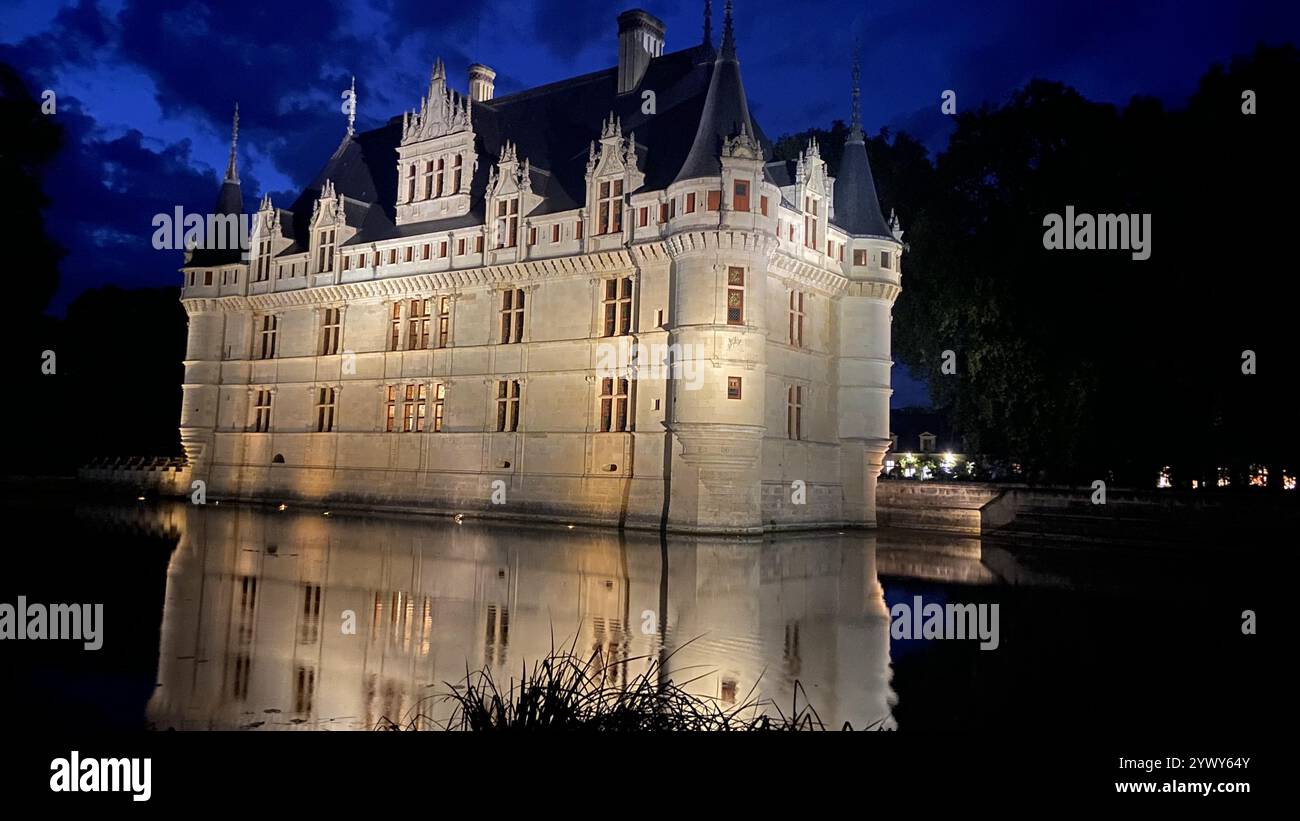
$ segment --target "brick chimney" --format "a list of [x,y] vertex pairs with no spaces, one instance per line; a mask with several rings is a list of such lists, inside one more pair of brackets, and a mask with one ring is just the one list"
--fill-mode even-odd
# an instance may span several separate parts
[[469,94],[472,100],[481,102],[493,99],[494,93],[494,80],[497,72],[484,65],[475,63],[468,67],[468,82]]
[[664,44],[665,24],[656,17],[641,9],[633,9],[624,12],[618,16],[619,34],[618,93],[622,94],[633,90],[639,85],[652,58],[662,55]]

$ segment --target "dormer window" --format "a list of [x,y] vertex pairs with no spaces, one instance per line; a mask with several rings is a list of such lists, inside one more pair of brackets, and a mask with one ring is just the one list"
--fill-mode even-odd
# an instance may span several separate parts
[[500,200],[497,205],[496,248],[515,247],[517,239],[519,200],[517,196],[512,198]]
[[621,219],[622,213],[623,180],[619,179],[601,182],[599,188],[598,213],[598,234],[621,233],[622,229]]
[[805,246],[811,249],[817,249],[818,204],[818,199],[806,195],[804,205],[804,232]]
[[936,444],[936,435],[929,433],[921,433],[919,436],[920,451],[924,453],[934,452]]
[[733,210],[740,212],[748,212],[750,209],[750,190],[748,181],[734,180],[733,197]]
[[318,244],[318,272],[327,272],[333,270],[333,264],[335,237],[335,229],[324,229],[319,231]]

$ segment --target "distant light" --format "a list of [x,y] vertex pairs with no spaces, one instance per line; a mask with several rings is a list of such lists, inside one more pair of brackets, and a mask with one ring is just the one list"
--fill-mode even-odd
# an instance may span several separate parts
[[278,507],[278,511],[283,511],[287,510],[287,505],[283,503],[281,503]]
[[147,500],[145,496],[142,495],[137,497],[137,501],[143,501]]
[[455,514],[454,519],[455,523],[459,525],[463,522],[463,514]]
[[331,512],[329,511],[324,511],[322,515],[327,517],[331,515]]
[[566,528],[571,530],[574,529],[575,526],[572,524],[568,524]]

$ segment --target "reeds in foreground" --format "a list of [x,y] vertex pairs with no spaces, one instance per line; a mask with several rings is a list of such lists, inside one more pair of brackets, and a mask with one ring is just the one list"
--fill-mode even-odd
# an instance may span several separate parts
[[[488,667],[468,672],[460,684],[444,684],[445,690],[423,700],[422,706],[451,705],[450,717],[435,721],[420,708],[399,722],[385,716],[375,729],[390,730],[437,729],[475,732],[573,730],[608,732],[703,732],[827,730],[797,681],[791,711],[787,716],[772,700],[754,700],[751,693],[742,704],[725,707],[716,699],[692,694],[685,689],[693,680],[678,684],[663,675],[663,660],[644,655],[607,661],[599,650],[583,658],[570,649],[553,652],[528,668],[524,663],[518,680],[512,676],[503,690]],[[649,660],[646,670],[629,678],[628,664]],[[882,729],[884,719],[862,729]],[[841,729],[854,729],[847,721]]]

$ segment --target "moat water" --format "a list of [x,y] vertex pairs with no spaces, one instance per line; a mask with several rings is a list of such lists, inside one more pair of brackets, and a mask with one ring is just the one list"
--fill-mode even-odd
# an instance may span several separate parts
[[[726,707],[758,702],[752,709],[788,713],[807,704],[827,727],[883,727],[905,731],[1069,730],[1090,732],[1186,727],[1231,708],[1234,722],[1263,723],[1260,708],[1229,695],[1264,672],[1263,655],[1239,627],[1259,577],[1252,563],[1204,552],[1137,552],[1093,544],[1077,548],[999,547],[974,539],[904,531],[825,531],[743,539],[692,538],[583,528],[510,526],[474,521],[190,505],[125,498],[117,501],[9,500],[3,511],[33,537],[10,549],[0,601],[104,602],[104,648],[90,653],[74,642],[8,642],[5,698],[15,723],[87,729],[370,729],[382,723],[441,718],[446,709],[434,696],[485,666],[503,683],[557,648],[622,660],[628,677],[648,669]],[[981,650],[979,640],[900,638],[891,629],[891,609],[918,599],[926,603],[998,606],[997,649]]]

